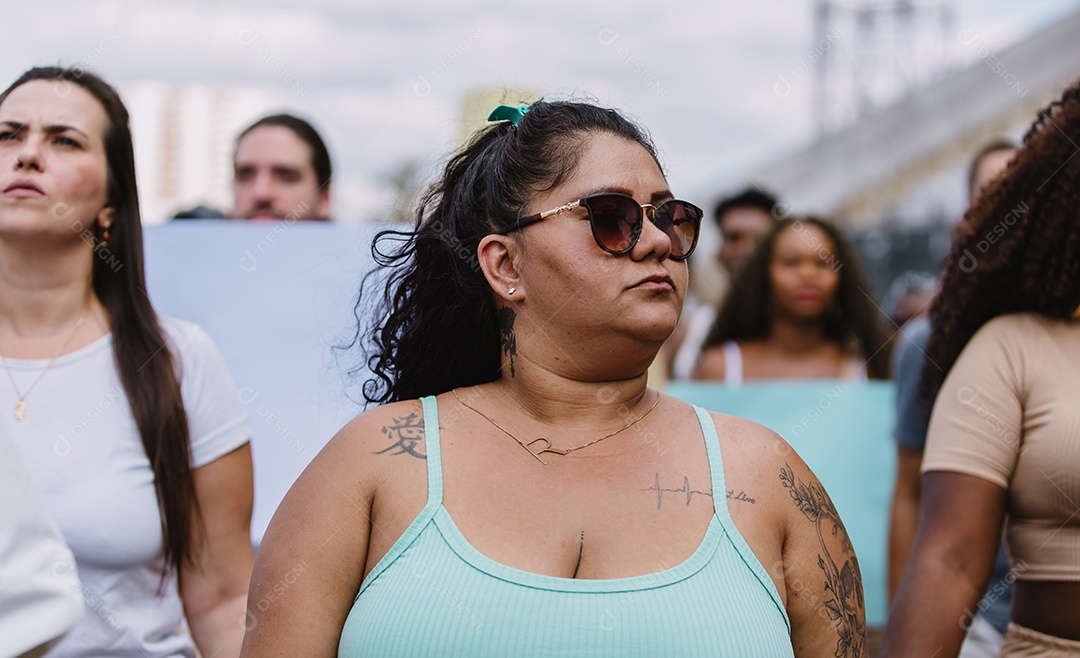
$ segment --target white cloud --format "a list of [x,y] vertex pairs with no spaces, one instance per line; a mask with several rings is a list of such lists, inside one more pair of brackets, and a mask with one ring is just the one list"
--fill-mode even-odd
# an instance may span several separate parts
[[[578,3],[534,1],[496,5],[480,1],[364,2],[325,0],[307,3],[242,1],[222,5],[198,0],[165,3],[110,0],[87,3],[54,1],[46,22],[40,7],[23,4],[6,8],[6,24],[29,28],[9,31],[0,46],[0,79],[12,80],[29,65],[84,62],[121,87],[139,81],[258,88],[280,106],[311,116],[326,133],[340,172],[337,194],[350,213],[362,207],[361,196],[378,194],[378,180],[405,160],[437,161],[456,142],[462,98],[469,89],[491,87],[529,89],[554,97],[589,95],[644,121],[661,147],[675,188],[691,188],[723,167],[734,171],[793,147],[812,136],[810,73],[795,81],[790,96],[778,97],[773,88],[780,74],[791,74],[812,47],[810,4],[795,0],[748,3],[694,1],[663,6],[643,1]],[[1077,5],[1063,0],[1031,0],[1025,3],[960,0],[955,24],[983,31],[988,46],[1005,45]]]

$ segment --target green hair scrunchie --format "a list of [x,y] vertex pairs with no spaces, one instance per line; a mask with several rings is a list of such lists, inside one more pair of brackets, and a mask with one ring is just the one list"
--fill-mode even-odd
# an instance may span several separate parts
[[494,108],[487,118],[489,122],[508,120],[515,127],[524,115],[534,104],[544,99],[540,98],[532,103],[516,105],[511,105],[501,104]]

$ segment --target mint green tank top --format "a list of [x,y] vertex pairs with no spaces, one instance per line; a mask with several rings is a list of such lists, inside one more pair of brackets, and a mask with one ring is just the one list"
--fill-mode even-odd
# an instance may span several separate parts
[[695,406],[707,449],[714,495],[714,515],[699,548],[683,563],[655,573],[618,579],[568,579],[532,573],[509,567],[484,556],[466,540],[442,504],[443,492],[437,407],[433,396],[422,399],[426,434],[428,495],[426,506],[364,580],[343,628],[338,653],[340,657],[564,657],[752,657],[793,656],[789,620],[774,584],[735,526],[728,511],[721,452],[714,423],[706,411]]

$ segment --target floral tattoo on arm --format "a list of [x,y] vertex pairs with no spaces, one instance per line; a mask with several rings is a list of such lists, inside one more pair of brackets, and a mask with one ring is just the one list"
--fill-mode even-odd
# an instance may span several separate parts
[[[817,482],[806,483],[798,479],[789,466],[781,469],[779,477],[783,486],[789,493],[795,504],[806,518],[815,524],[820,550],[817,562],[824,576],[824,590],[828,598],[824,603],[824,612],[835,625],[838,635],[835,655],[839,658],[848,656],[861,657],[867,655],[864,598],[860,572],[855,552],[835,507],[822,486]],[[840,540],[840,555],[835,559],[826,540],[827,535]]]

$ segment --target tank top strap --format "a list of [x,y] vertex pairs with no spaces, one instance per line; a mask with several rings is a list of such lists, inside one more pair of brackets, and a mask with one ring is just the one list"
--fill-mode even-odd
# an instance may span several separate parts
[[435,396],[428,396],[421,399],[424,421],[427,474],[428,499],[421,516],[428,516],[428,513],[432,514],[441,506],[443,498],[443,484],[437,402]]
[[784,618],[790,634],[790,622],[781,598],[773,582],[760,561],[749,546],[735,524],[730,514],[727,495],[728,491],[724,474],[723,458],[717,429],[709,412],[703,408],[693,405],[699,421],[705,442],[711,474],[713,492],[714,512],[741,561],[748,567],[768,593]]
[[363,581],[356,597],[357,600],[377,578],[392,565],[419,536],[435,516],[442,505],[443,488],[437,402],[434,396],[421,398],[424,421],[428,492],[428,497],[425,506],[381,559]]
[[729,340],[722,344],[722,348],[725,360],[725,366],[724,383],[730,385],[741,385],[743,382],[743,364],[741,350],[738,344],[734,341]]
[[841,367],[840,379],[852,381],[864,382],[868,381],[868,372],[866,363],[856,355],[852,354],[845,357]]
[[726,524],[731,521],[727,505],[726,492],[726,481],[724,475],[723,462],[718,435],[715,425],[708,411],[701,407],[693,405],[696,414],[702,431],[706,447],[711,477],[714,511],[720,520]]

